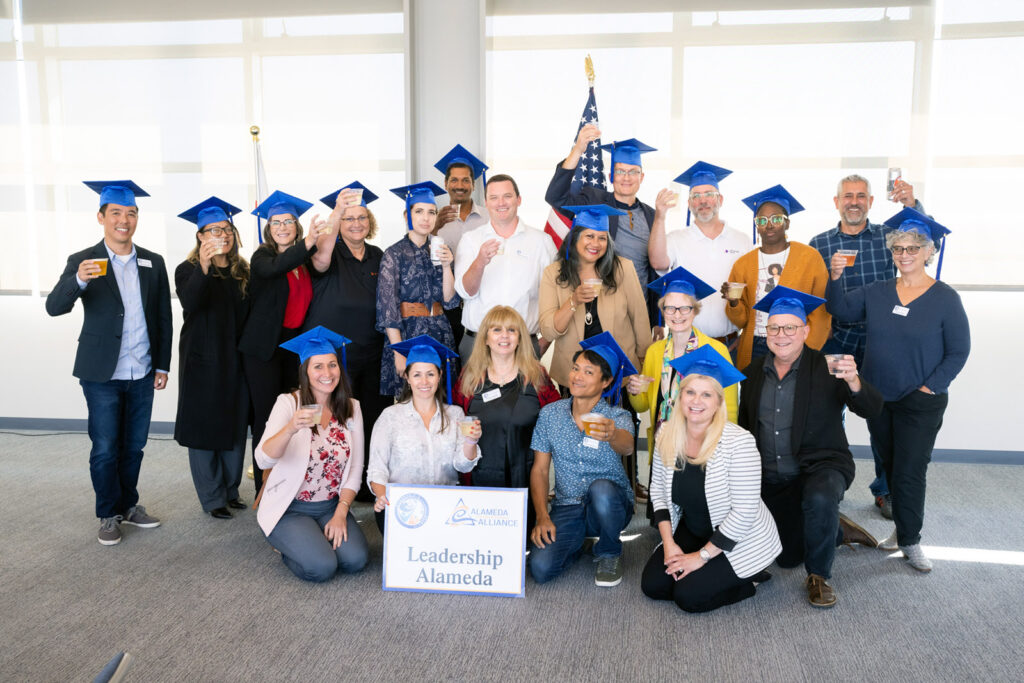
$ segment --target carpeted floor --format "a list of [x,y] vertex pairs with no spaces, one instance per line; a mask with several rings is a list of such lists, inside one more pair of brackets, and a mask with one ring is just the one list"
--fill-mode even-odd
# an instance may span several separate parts
[[[833,610],[818,611],[806,604],[802,569],[778,570],[753,599],[706,615],[686,615],[671,604],[650,602],[639,591],[639,574],[657,535],[634,518],[639,538],[625,545],[626,580],[616,588],[596,588],[589,557],[560,579],[540,587],[528,579],[525,600],[382,592],[379,536],[367,506],[358,508],[374,559],[364,573],[313,586],[294,579],[263,539],[251,510],[228,522],[202,515],[192,488],[185,452],[172,441],[151,441],[141,475],[142,503],[165,523],[153,531],[124,526],[124,542],[111,548],[98,545],[87,462],[88,440],[84,435],[26,437],[0,434],[2,545],[0,553],[0,681],[89,681],[116,652],[126,649],[133,657],[126,681],[441,680],[809,680],[1020,680],[1024,669],[1024,600],[1021,596],[1024,548],[1024,468],[941,464],[931,468],[924,544],[933,546],[1014,551],[1000,563],[937,559],[932,575],[921,575],[882,551],[839,549],[833,573],[840,602]],[[868,464],[858,460],[860,473],[842,509],[881,538],[892,529],[870,505]],[[245,480],[245,497],[251,500],[251,481]]]

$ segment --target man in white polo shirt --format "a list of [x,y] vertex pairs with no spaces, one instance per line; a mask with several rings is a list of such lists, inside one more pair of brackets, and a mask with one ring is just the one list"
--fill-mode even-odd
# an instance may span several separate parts
[[489,223],[464,234],[455,261],[455,288],[463,300],[463,323],[466,333],[458,349],[464,366],[469,359],[481,323],[487,312],[496,305],[506,305],[515,309],[523,316],[539,357],[548,345],[538,338],[539,326],[538,298],[541,273],[556,257],[557,251],[550,237],[540,230],[525,225],[517,216],[521,200],[517,184],[510,175],[501,174],[489,178],[485,186],[485,203],[490,219]]
[[[733,264],[738,257],[751,250],[752,242],[745,234],[726,225],[719,215],[723,200],[717,183],[730,174],[729,170],[699,161],[674,180],[689,187],[687,226],[683,229],[666,234],[664,217],[667,210],[668,191],[662,191],[658,197],[656,215],[649,242],[649,259],[651,266],[661,274],[681,266],[713,286],[720,286],[727,279]],[[700,313],[694,320],[695,327],[726,345],[733,354],[738,340],[737,329],[728,319],[725,312],[725,297],[705,299]],[[695,225],[690,225],[691,214]]]

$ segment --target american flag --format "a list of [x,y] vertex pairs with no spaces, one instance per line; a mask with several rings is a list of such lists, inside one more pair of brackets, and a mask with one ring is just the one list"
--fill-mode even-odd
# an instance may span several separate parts
[[[571,194],[578,194],[585,184],[606,189],[603,159],[600,138],[591,142],[581,157],[574,174],[570,189]],[[560,248],[572,221],[552,206],[544,229],[551,237],[555,244],[556,248]],[[589,89],[588,98],[577,128],[577,137],[581,128],[589,123],[599,127],[598,115],[593,85]]]

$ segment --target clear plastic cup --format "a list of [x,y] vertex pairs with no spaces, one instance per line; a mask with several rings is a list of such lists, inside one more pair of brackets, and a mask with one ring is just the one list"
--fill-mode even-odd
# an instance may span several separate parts
[[105,276],[107,273],[108,259],[105,258],[101,259],[94,259],[93,262],[98,265],[100,269],[98,275],[99,276]]
[[349,194],[345,202],[345,206],[357,206],[361,204],[363,196],[363,189],[359,188],[349,188]]
[[604,417],[600,413],[591,412],[581,416],[581,420],[583,424],[585,436],[593,436],[593,430],[600,424]]
[[737,300],[741,298],[746,285],[744,282],[727,282],[727,298],[733,300]]
[[892,201],[897,184],[901,181],[902,173],[901,168],[895,167],[889,167],[887,175],[887,196],[890,201]]
[[444,239],[439,236],[435,235],[430,237],[430,255],[433,266],[441,266],[441,251],[445,244]]
[[318,404],[314,403],[315,404],[308,404],[301,406],[302,409],[307,410],[314,410],[312,417],[314,424],[320,424],[322,417],[322,406]]
[[595,296],[600,296],[602,288],[603,283],[601,279],[597,278],[591,278],[583,280],[583,284],[587,285],[593,288],[595,292]]
[[502,238],[497,238],[499,242],[498,248],[495,254],[496,256],[505,255],[505,240]]
[[472,416],[465,416],[459,420],[459,427],[461,434],[465,437],[470,437],[474,426],[478,419]]
[[856,260],[856,257],[859,251],[855,249],[838,249],[838,253],[844,257],[846,261],[846,266],[849,267],[853,266]]
[[825,358],[827,363],[829,374],[834,375],[838,375],[838,364],[843,358],[843,354],[826,354]]

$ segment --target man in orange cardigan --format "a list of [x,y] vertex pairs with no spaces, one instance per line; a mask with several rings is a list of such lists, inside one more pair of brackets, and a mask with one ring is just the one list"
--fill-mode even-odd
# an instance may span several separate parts
[[[767,314],[753,310],[754,305],[776,286],[784,286],[823,298],[829,275],[824,262],[816,250],[802,243],[788,242],[786,233],[790,224],[790,215],[805,209],[781,184],[743,199],[744,203],[754,212],[754,223],[761,240],[761,246],[740,257],[734,264],[729,276],[729,282],[745,284],[741,292],[731,291],[728,283],[723,283],[721,292],[728,302],[725,310],[730,321],[742,329],[737,355],[736,367],[742,369],[754,358],[767,354],[765,326]],[[805,344],[819,351],[828,337],[832,319],[822,306],[808,316],[809,334]]]

